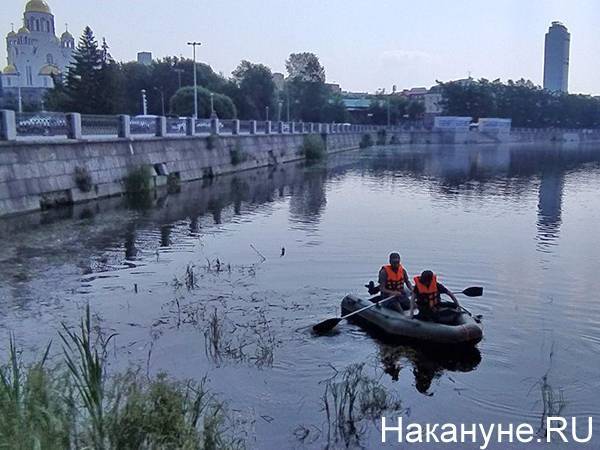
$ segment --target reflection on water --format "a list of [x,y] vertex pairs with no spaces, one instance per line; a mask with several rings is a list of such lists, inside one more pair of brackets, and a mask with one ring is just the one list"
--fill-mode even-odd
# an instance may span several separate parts
[[541,175],[539,190],[538,215],[538,240],[541,246],[553,245],[557,241],[561,223],[561,213],[562,199],[564,180],[564,174],[558,173],[546,172]]
[[424,346],[417,343],[410,345],[386,344],[381,342],[379,352],[382,366],[384,370],[394,381],[398,381],[401,375],[408,368],[412,367],[412,373],[416,390],[422,394],[430,396],[434,395],[430,390],[432,382],[446,372],[469,372],[475,370],[481,361],[481,352],[475,347],[469,347],[458,349],[440,349],[430,346]]
[[[600,353],[600,305],[588,295],[600,289],[596,276],[598,247],[595,226],[599,219],[596,188],[600,179],[600,151],[594,147],[428,146],[374,149],[331,156],[326,163],[310,167],[289,164],[184,184],[178,194],[155,193],[142,209],[117,198],[0,221],[0,327],[21,331],[20,339],[38,347],[54,336],[54,327],[61,321],[76,322],[82,302],[88,302],[120,336],[127,351],[121,363],[146,358],[148,336],[161,336],[153,348],[153,365],[185,378],[209,372],[217,389],[239,408],[251,408],[256,416],[257,448],[289,448],[289,438],[300,424],[310,424],[323,403],[323,380],[330,376],[330,365],[340,368],[373,360],[382,375],[376,387],[398,394],[416,420],[506,421],[507,417],[538,421],[544,406],[527,396],[534,378],[570,399],[563,413],[600,416],[589,389],[600,389],[597,369],[580,361],[596,361]],[[349,292],[362,292],[363,283],[374,277],[391,250],[399,249],[411,275],[431,266],[449,287],[460,289],[477,284],[486,287],[483,299],[464,299],[467,308],[484,315],[485,338],[476,350],[451,354],[416,345],[399,345],[377,340],[355,325],[342,323],[334,335],[317,340],[295,331],[338,313],[340,300]],[[260,349],[265,336],[253,334],[256,323],[269,323],[269,364],[259,367],[233,361],[216,365],[205,354],[203,307],[209,316],[216,306],[227,313],[229,324],[242,336],[251,335]],[[173,294],[173,279],[180,279],[187,267],[196,267],[198,288],[182,294]],[[252,270],[252,276],[232,271],[211,272],[200,268],[215,260]],[[553,371],[547,374],[547,359],[539,348],[556,341]],[[198,306],[194,330],[184,328],[190,305]],[[359,444],[374,449],[379,440],[364,433]],[[308,448],[322,448],[328,441],[324,430]],[[169,314],[182,315],[181,328],[164,325],[176,323]],[[524,272],[530,274],[526,284],[521,281]],[[250,246],[266,256],[264,262]]]

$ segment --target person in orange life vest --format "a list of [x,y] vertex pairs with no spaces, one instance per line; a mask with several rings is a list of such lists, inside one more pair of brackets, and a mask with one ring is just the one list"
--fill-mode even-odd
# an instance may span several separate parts
[[422,272],[420,276],[413,277],[415,283],[413,293],[410,300],[410,317],[414,317],[414,310],[415,300],[419,310],[418,318],[424,320],[436,320],[438,312],[440,308],[441,294],[446,294],[452,299],[457,308],[460,306],[454,294],[447,288],[437,281],[437,277],[430,269]]
[[408,286],[409,291],[413,289],[407,273],[403,266],[400,264],[401,259],[399,253],[391,253],[389,257],[389,265],[383,266],[380,270],[378,279],[379,279],[380,290],[382,299],[395,295],[395,298],[384,303],[383,306],[398,311],[403,311],[403,305],[407,310],[410,306],[410,301],[404,289],[404,285]]

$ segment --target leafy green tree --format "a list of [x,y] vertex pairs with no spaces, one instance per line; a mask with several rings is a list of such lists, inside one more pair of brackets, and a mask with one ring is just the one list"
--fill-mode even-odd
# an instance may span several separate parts
[[101,48],[101,62],[100,69],[97,74],[99,90],[97,109],[106,114],[116,114],[123,111],[124,86],[122,74],[119,66],[114,60],[109,52],[109,47],[104,38]]
[[275,103],[275,85],[271,71],[266,65],[253,63],[243,60],[237,68],[232,73],[234,82],[237,88],[237,93],[234,93],[239,115],[241,119],[266,119],[266,112],[265,108],[269,107],[273,112]]
[[325,71],[318,58],[314,53],[306,52],[302,53],[291,53],[286,63],[286,70],[288,71],[289,79],[292,81],[296,81],[318,83],[325,83],[326,78]]
[[[180,87],[193,86],[193,61],[188,59],[173,57],[168,57],[158,60],[154,60],[150,66],[143,65],[136,62],[127,62],[120,65],[124,81],[124,110],[129,114],[141,114],[141,89],[145,90],[148,106],[148,113],[157,115],[162,114],[162,99],[164,94],[166,112],[175,113],[169,110],[169,100],[177,91]],[[210,66],[202,63],[196,64],[198,86],[201,86],[213,92],[225,93],[228,83],[224,77],[214,72]]]
[[[180,116],[192,116],[194,112],[194,87],[183,87],[176,92],[174,96],[170,99],[170,108],[173,113]],[[236,108],[231,98],[223,94],[213,93],[214,108],[218,117],[222,119],[231,119],[236,117],[237,113]],[[211,114],[210,104],[211,102],[211,91],[202,87],[198,87],[196,92],[198,100],[198,113],[199,117],[209,118]]]
[[[124,96],[123,94],[123,113],[134,115],[138,115],[142,113],[142,108],[141,91],[144,90],[149,94],[151,87],[150,76],[151,68],[142,64],[135,62],[120,63],[120,70],[122,75]],[[150,113],[156,113],[155,109],[149,110]],[[153,98],[148,94],[148,99]]]
[[288,76],[285,88],[286,90],[284,95],[286,106],[291,112],[292,119],[313,122],[321,122],[326,120],[325,112],[328,102],[330,93],[325,84],[325,72],[324,68],[320,63],[318,57],[312,53],[298,53],[291,54],[286,62],[286,68],[288,72]]
[[323,120],[326,122],[347,123],[350,122],[350,115],[345,106],[340,95],[335,94],[330,96],[328,101],[324,108],[323,115]]
[[456,82],[440,83],[440,87],[443,97],[442,105],[446,114],[478,117],[502,117],[511,118],[515,127],[556,127],[579,128],[595,128],[600,126],[600,101],[590,96],[560,93],[547,91],[528,80],[509,81],[505,84],[496,79],[492,82],[483,79],[464,82]]
[[370,107],[368,111],[368,115],[371,123],[379,125],[386,125],[388,122],[388,112],[391,125],[396,125],[406,120],[416,120],[421,118],[425,111],[425,106],[421,101],[415,100],[411,100],[403,96],[397,95],[378,95],[372,98]]

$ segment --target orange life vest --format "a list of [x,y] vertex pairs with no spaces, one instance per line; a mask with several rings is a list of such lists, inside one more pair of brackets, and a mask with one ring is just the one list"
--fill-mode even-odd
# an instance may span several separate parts
[[404,281],[404,273],[405,271],[402,265],[400,264],[397,272],[394,272],[391,265],[386,265],[382,267],[386,272],[386,282],[385,287],[387,290],[400,291],[403,289]]
[[430,283],[428,286],[421,282],[419,276],[414,277],[415,286],[418,294],[417,298],[417,302],[423,304],[425,303],[431,310],[435,310],[438,308],[440,301],[440,296],[437,287],[437,278],[435,274],[434,274]]

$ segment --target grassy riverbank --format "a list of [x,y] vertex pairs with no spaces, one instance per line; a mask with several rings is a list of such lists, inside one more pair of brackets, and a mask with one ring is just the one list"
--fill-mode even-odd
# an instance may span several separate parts
[[98,450],[127,449],[244,449],[244,442],[234,435],[226,406],[208,391],[205,378],[200,382],[172,380],[164,374],[151,378],[134,369],[117,375],[107,373],[106,349],[113,337],[105,335],[93,328],[88,307],[86,315],[76,330],[63,326],[59,336],[63,353],[51,365],[49,357],[52,345],[48,345],[42,357],[28,365],[22,364],[20,352],[11,337],[8,358],[0,370],[0,448],[21,449],[63,449],[86,448]]

